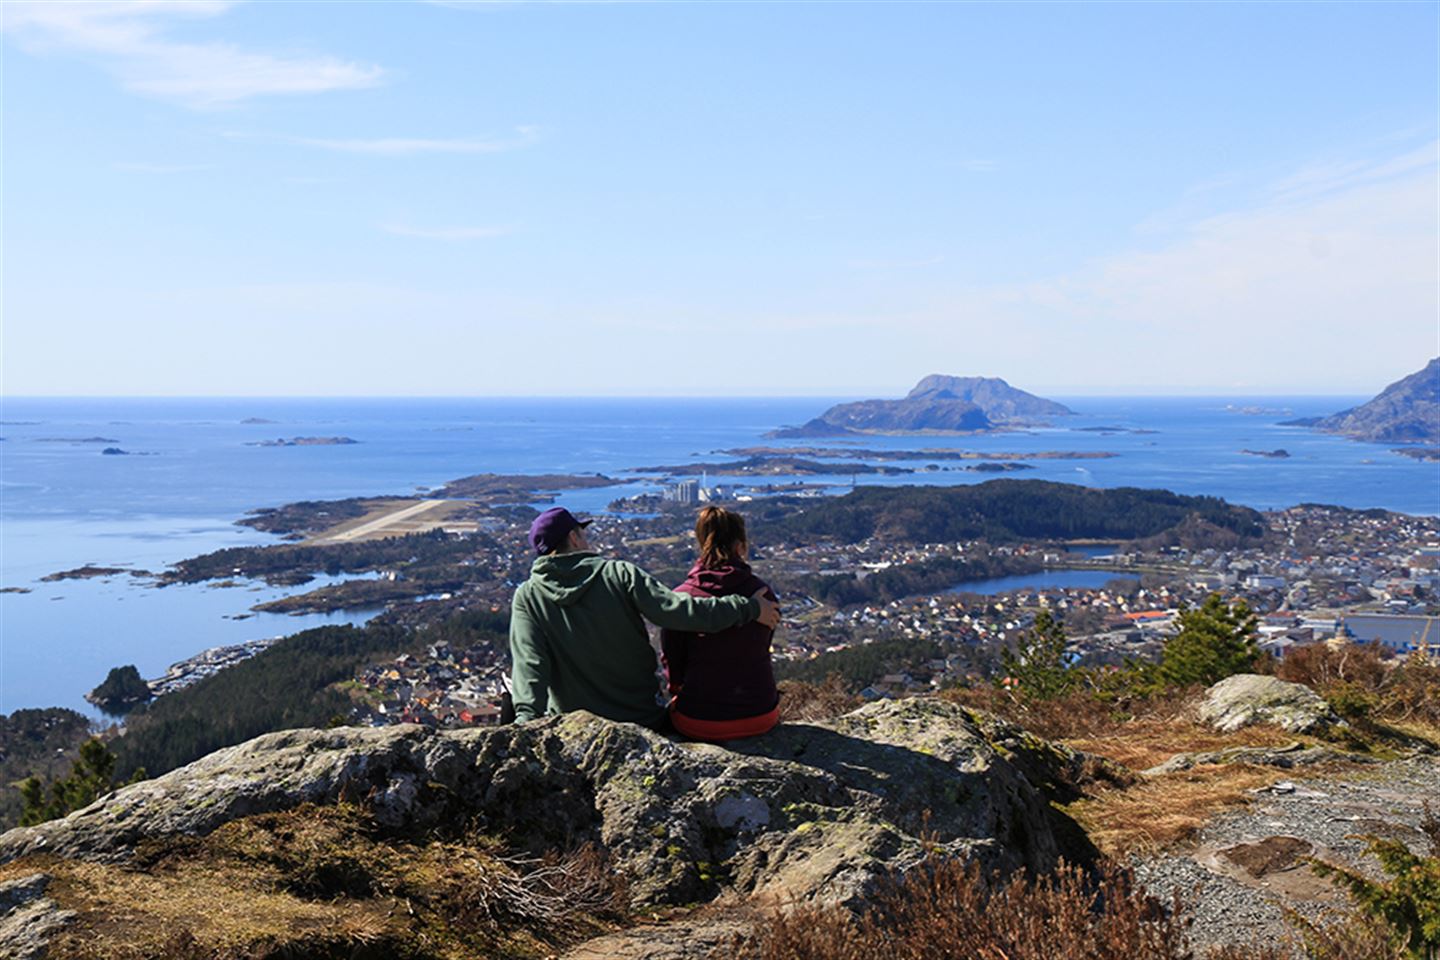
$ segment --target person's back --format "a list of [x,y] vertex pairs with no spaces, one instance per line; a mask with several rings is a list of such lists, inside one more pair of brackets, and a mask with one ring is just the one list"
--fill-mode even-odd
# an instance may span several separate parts
[[[672,697],[671,722],[679,732],[697,739],[722,740],[756,735],[772,728],[778,720],[778,693],[774,679],[770,652],[773,630],[754,621],[709,634],[663,629],[660,639]],[[717,507],[702,509],[695,531],[702,555],[677,591],[700,597],[751,596],[762,590],[769,599],[776,600],[772,590],[752,572],[744,557],[748,545],[741,516]]]
[[581,522],[562,509],[546,511],[532,528],[532,543],[541,554],[534,562],[531,577],[517,589],[512,603],[511,638],[513,699],[518,722],[583,708],[609,719],[655,725],[666,715],[657,698],[656,661],[645,626],[646,619],[663,627],[720,631],[760,616],[775,620],[779,611],[749,595],[708,600],[675,593],[632,563],[602,558],[589,549]]

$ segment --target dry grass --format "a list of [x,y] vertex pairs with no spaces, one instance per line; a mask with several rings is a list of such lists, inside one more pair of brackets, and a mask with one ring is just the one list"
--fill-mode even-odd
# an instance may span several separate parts
[[[952,861],[934,860],[882,889],[867,912],[856,918],[838,908],[803,908],[789,913],[773,912],[753,935],[714,957],[738,960],[933,960],[946,957],[973,960],[1170,960],[1195,960],[1185,936],[1186,924],[1179,903],[1163,905],[1135,886],[1127,872],[1109,866],[1093,877],[1073,867],[1062,866],[1054,875],[1032,880],[1021,874],[1007,883],[988,882],[977,871]],[[1279,960],[1281,954],[1269,948],[1228,951],[1224,960]]]
[[142,847],[131,864],[102,864],[34,857],[0,867],[0,881],[43,869],[53,877],[48,893],[63,907],[80,912],[79,920],[49,950],[51,960],[186,960],[203,957],[383,957],[398,960],[459,960],[479,956],[531,956],[608,928],[622,916],[623,888],[598,853],[589,848],[533,861],[503,857],[485,841],[412,843],[379,836],[358,809],[342,807],[310,807],[235,821],[206,838],[166,841]]
[[838,674],[830,674],[824,683],[818,685],[795,680],[783,680],[778,685],[780,700],[780,721],[785,722],[811,722],[838,717],[864,704],[863,698],[848,691],[843,681]]
[[1291,772],[1236,764],[1224,766],[1203,766],[1187,771],[1149,778],[1125,789],[1105,789],[1065,807],[1102,852],[1116,857],[1133,852],[1152,852],[1188,839],[1222,810],[1250,802],[1250,791],[1292,776]]
[[1065,744],[1079,750],[1101,756],[1139,771],[1158,765],[1178,753],[1215,751],[1231,747],[1269,747],[1286,745],[1297,741],[1295,736],[1277,727],[1265,726],[1250,727],[1231,733],[1220,733],[1209,727],[1184,718],[1139,717],[1117,724],[1106,734],[1061,739]]
[[969,706],[993,712],[1039,735],[1122,764],[1138,772],[1162,763],[1177,753],[1211,751],[1231,747],[1284,745],[1295,742],[1295,736],[1275,727],[1261,725],[1223,734],[1194,720],[1194,705],[1199,689],[1178,690],[1166,696],[1120,703],[1108,702],[1084,691],[1051,701],[1021,701],[991,686],[947,690],[941,695]]

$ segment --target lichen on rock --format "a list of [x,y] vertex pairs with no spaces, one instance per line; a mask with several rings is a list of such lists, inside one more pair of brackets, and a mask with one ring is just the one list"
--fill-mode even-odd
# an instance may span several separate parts
[[462,828],[498,838],[510,848],[535,851],[596,843],[627,881],[635,904],[693,903],[727,890],[801,902],[856,903],[882,878],[919,862],[929,848],[994,871],[1049,870],[1062,854],[1046,790],[1072,779],[1081,757],[985,715],[934,698],[875,702],[830,722],[782,725],[766,736],[722,745],[677,742],[638,726],[613,722],[582,712],[510,727],[440,731],[411,726],[285,731],[225,749],[161,777],[116,791],[68,818],[0,835],[0,864],[38,853],[86,860],[127,860],[143,841],[182,835],[203,836],[242,817],[346,800],[362,803],[379,827],[398,836],[432,835]]
[[1318,694],[1302,684],[1287,682],[1274,677],[1255,674],[1238,674],[1219,681],[1207,690],[1199,706],[1200,719],[1223,732],[1233,732],[1244,727],[1259,723],[1273,724],[1293,733],[1318,734],[1345,726],[1344,722]]

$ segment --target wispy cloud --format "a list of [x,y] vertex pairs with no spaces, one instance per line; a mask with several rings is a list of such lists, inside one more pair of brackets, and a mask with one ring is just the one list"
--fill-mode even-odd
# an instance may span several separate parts
[[383,156],[406,156],[430,154],[492,154],[523,148],[537,142],[539,130],[536,126],[517,127],[515,136],[506,138],[384,138],[362,139],[288,138],[288,142],[335,151]]
[[1431,142],[1396,156],[1356,160],[1339,160],[1311,165],[1282,180],[1271,189],[1276,200],[1302,199],[1404,176],[1434,167],[1440,157],[1440,143]]
[[388,233],[399,236],[449,241],[459,241],[493,238],[508,235],[511,231],[509,227],[483,226],[418,227],[403,224],[384,224],[380,228]]
[[[986,342],[985,360],[996,369],[1032,367],[1040,378],[1066,383],[1067,369],[1107,370],[1124,356],[1126,382],[1162,388],[1241,382],[1269,391],[1317,385],[1308,371],[1345,369],[1326,389],[1385,383],[1390,373],[1435,355],[1437,296],[1436,146],[1429,144],[1375,160],[1307,166],[1262,193],[1262,201],[1178,223],[1164,236],[1143,234],[1144,244],[1095,259],[1064,273],[1019,283],[967,286],[941,294],[907,320],[896,317],[885,330],[898,341],[904,326],[934,349]],[[1026,354],[1037,343],[1065,343],[1067,348],[1042,364]]]
[[258,96],[315,93],[375,86],[383,80],[382,68],[322,55],[282,56],[242,49],[230,43],[184,43],[167,36],[167,29],[178,21],[220,17],[235,5],[221,0],[116,0],[112,2],[23,2],[12,0],[0,6],[0,26],[31,52],[40,55],[59,53],[92,57],[118,78],[125,89],[200,109],[226,107]]

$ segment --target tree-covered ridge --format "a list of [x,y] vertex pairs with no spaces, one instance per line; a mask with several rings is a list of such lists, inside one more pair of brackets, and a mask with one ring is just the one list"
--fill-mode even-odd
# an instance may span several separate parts
[[421,650],[427,645],[442,642],[458,646],[506,642],[508,615],[479,612],[463,614],[417,631],[386,625],[320,627],[287,637],[261,653],[158,700],[129,718],[127,734],[115,742],[119,773],[125,777],[141,766],[156,776],[224,747],[270,732],[290,728],[323,726],[337,715],[347,715],[353,705],[345,694],[331,685],[351,678],[359,667],[380,658]]
[[38,776],[48,780],[61,776],[70,766],[80,745],[90,736],[90,722],[83,714],[64,708],[18,709],[7,716],[0,713],[0,788],[0,831],[17,823],[22,809],[22,795],[10,786],[30,776]]
[[985,539],[995,543],[1031,539],[1089,539],[1130,540],[1157,536],[1194,520],[1244,539],[1259,539],[1265,530],[1261,515],[1252,509],[1231,505],[1216,497],[1178,495],[1169,491],[1132,488],[1097,489],[1048,481],[1001,479],[968,486],[861,487],[816,509],[794,499],[775,506],[764,522],[787,537],[823,537],[850,544],[872,538],[923,543]]
[[187,583],[237,576],[292,582],[306,571],[321,572],[331,575],[366,572],[389,567],[407,567],[412,574],[422,568],[444,567],[470,556],[478,547],[491,542],[483,533],[461,539],[438,530],[375,540],[311,545],[293,544],[227,548],[181,561],[163,576],[163,581]]

